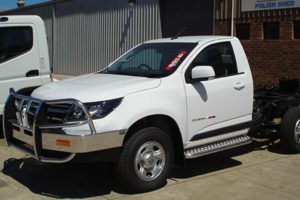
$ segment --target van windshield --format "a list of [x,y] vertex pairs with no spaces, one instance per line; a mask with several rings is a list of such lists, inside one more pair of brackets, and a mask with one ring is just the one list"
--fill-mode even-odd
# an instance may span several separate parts
[[198,43],[146,43],[139,46],[130,51],[116,61],[110,66],[105,70],[99,73],[107,73],[112,74],[127,75],[147,77],[164,77],[169,75],[173,73],[179,66],[188,55],[195,47]]

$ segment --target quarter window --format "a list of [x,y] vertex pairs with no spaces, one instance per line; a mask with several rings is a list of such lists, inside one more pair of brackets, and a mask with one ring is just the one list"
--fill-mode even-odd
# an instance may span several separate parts
[[28,51],[32,48],[33,44],[33,35],[32,28],[30,27],[0,27],[0,63],[4,62],[20,55]]
[[200,53],[195,59],[192,64],[194,66],[205,65],[212,66],[215,72],[216,78],[221,77],[223,77],[233,75],[238,73],[236,62],[234,55],[234,53],[230,42],[223,42],[225,43],[220,43],[213,45],[210,46],[201,51]]

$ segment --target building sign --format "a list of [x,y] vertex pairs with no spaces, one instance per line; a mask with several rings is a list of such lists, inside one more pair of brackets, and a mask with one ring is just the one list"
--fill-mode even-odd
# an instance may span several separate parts
[[300,0],[241,0],[241,11],[243,12],[248,11],[252,11],[269,10],[278,9],[295,8],[300,7]]

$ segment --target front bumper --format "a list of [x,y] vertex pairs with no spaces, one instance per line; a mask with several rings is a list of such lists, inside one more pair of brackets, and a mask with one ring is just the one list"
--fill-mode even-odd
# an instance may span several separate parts
[[[78,154],[87,153],[118,148],[122,146],[125,134],[125,130],[101,133],[97,133],[92,120],[89,115],[84,105],[79,101],[72,99],[53,101],[44,101],[30,97],[17,94],[12,92],[9,97],[5,105],[3,122],[4,130],[4,135],[8,145],[17,149],[43,162],[65,163],[70,161]],[[74,104],[82,109],[86,120],[77,122],[57,124],[52,124],[46,123],[47,106],[52,105],[57,105],[60,104]],[[64,128],[68,128],[87,125],[90,127],[90,134],[78,135],[69,135],[64,132]],[[16,101],[19,102],[16,106]]]

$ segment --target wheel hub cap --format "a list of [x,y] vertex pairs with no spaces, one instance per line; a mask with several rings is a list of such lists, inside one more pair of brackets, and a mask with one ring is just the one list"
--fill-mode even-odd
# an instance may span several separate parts
[[136,154],[135,159],[135,170],[137,174],[141,179],[145,181],[149,181],[153,180],[159,176],[163,170],[165,165],[166,159],[165,152],[162,146],[157,142],[152,141],[144,144],[139,148]]
[[144,157],[142,162],[145,168],[148,169],[153,168],[155,164],[155,159],[153,153],[147,153]]

